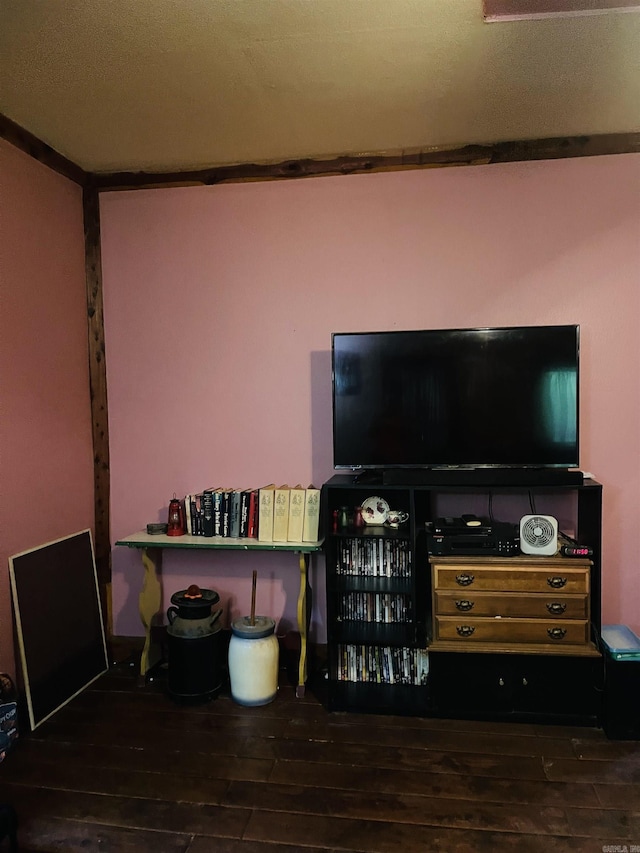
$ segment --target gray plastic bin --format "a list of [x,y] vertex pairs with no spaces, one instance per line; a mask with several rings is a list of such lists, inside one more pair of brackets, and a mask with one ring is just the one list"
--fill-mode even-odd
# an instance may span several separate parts
[[640,740],[640,638],[625,625],[607,625],[602,627],[601,635],[603,644],[605,679],[604,686],[603,729],[609,738],[624,740]]

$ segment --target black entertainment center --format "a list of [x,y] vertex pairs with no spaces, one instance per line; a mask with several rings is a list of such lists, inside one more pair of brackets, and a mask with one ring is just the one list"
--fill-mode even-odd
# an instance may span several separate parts
[[[329,704],[332,709],[480,718],[595,723],[601,718],[602,676],[600,593],[602,486],[579,470],[579,326],[555,326],[385,332],[335,333],[332,337],[334,468],[343,469],[323,486],[327,585]],[[471,520],[468,534],[456,540],[462,550],[435,546],[431,533],[445,507],[457,506],[456,516],[471,512],[466,505],[481,506],[483,519]],[[519,543],[495,538],[495,531],[518,530],[527,537]],[[562,533],[577,547],[559,550]],[[543,542],[548,526],[556,538]],[[524,521],[535,526],[532,540]],[[562,531],[552,513],[561,516]],[[499,502],[501,517],[493,516]]]

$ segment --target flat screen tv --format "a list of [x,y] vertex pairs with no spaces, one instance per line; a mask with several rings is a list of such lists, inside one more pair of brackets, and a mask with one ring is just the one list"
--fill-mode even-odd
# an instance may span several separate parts
[[571,468],[579,465],[579,325],[556,325],[523,327],[339,333],[332,334],[333,418],[334,467],[339,469],[412,468]]

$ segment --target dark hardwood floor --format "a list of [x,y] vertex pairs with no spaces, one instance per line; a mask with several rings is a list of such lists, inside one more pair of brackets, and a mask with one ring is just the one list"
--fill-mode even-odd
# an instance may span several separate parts
[[608,741],[600,729],[330,713],[322,705],[322,679],[299,700],[284,669],[279,693],[271,705],[250,709],[236,705],[225,692],[209,703],[184,707],[166,697],[162,679],[140,688],[133,668],[125,660],[31,733],[22,736],[0,767],[0,798],[18,809],[20,850],[138,853],[274,853],[278,851],[330,851],[472,853],[488,851],[560,851],[640,853],[640,742]]

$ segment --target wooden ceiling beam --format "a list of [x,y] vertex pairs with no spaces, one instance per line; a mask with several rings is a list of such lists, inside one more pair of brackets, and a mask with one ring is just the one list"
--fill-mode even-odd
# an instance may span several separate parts
[[330,159],[300,159],[268,164],[239,164],[168,173],[162,172],[126,172],[98,173],[94,177],[97,190],[124,190],[173,186],[210,185],[232,182],[275,180],[396,170],[568,158],[640,152],[640,133],[613,134],[512,141],[487,144],[471,144],[455,148],[428,148],[420,150],[366,155],[346,155]]
[[512,162],[621,154],[640,152],[640,132],[635,132],[510,141],[482,144],[470,144],[452,148],[439,147],[358,155],[344,155],[333,158],[301,158],[272,163],[244,163],[173,172],[129,171],[94,173],[86,171],[0,113],[0,136],[39,161],[84,187],[100,190],[117,190],[196,185],[212,185],[220,183],[283,179],[421,168]]
[[6,140],[33,158],[80,185],[85,187],[89,180],[90,174],[62,155],[38,138],[5,116],[0,113],[0,137]]

